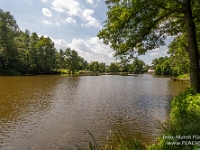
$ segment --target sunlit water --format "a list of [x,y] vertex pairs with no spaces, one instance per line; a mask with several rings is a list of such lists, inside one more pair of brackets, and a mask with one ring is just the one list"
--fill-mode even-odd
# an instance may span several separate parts
[[129,134],[138,133],[145,144],[151,144],[158,135],[158,130],[156,124],[157,121],[164,121],[168,116],[171,98],[179,93],[190,85],[186,82],[175,82],[168,78],[158,77],[146,74],[135,76],[85,76],[77,77],[55,76],[4,77],[0,77],[0,149],[5,150],[61,150],[66,149],[68,150],[81,148],[86,149],[90,141],[93,141],[92,136],[87,133],[90,132],[101,146],[114,142],[111,138],[114,131],[119,130]]

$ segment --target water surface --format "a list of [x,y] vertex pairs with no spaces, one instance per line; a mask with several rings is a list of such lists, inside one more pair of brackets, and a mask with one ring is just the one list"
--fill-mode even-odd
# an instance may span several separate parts
[[89,141],[92,141],[92,137],[88,134],[88,130],[93,135],[100,145],[108,145],[115,141],[111,139],[112,135],[116,130],[120,130],[130,135],[137,133],[142,139],[144,143],[149,144],[157,137],[159,131],[154,123],[160,121],[164,121],[168,115],[171,98],[190,86],[188,82],[175,82],[169,78],[158,77],[146,74],[136,76],[85,76],[77,77],[55,76],[4,77],[0,77],[0,149],[7,150],[51,150],[87,148]]

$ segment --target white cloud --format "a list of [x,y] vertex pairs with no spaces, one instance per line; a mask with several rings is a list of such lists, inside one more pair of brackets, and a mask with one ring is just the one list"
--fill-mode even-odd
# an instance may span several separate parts
[[[82,26],[91,26],[99,28],[101,28],[101,26],[98,20],[94,17],[92,15],[94,12],[94,10],[88,9],[83,10],[81,7],[80,3],[79,3],[75,0],[53,0],[52,5],[55,10],[61,13],[61,12],[65,12],[70,16],[76,16],[81,18],[83,22],[81,25]],[[75,20],[70,17],[68,17],[65,21],[65,22],[72,23],[76,23],[76,20]],[[86,0],[86,2],[92,4],[94,3],[93,0]]]
[[89,62],[92,60],[93,61],[106,62],[108,64],[114,61],[114,58],[112,57],[114,52],[110,48],[110,47],[104,44],[103,43],[102,41],[97,38],[99,37],[92,37],[85,40],[79,39],[74,39],[73,38],[72,43],[69,44],[69,48],[70,47],[78,51],[80,55],[84,58]]
[[42,2],[47,2],[47,0],[42,0]]
[[88,26],[101,27],[99,22],[93,17],[92,16],[93,12],[94,14],[94,10],[86,9],[82,12],[82,17],[84,21],[88,21],[87,22],[86,24],[82,24],[82,26]]
[[76,23],[76,20],[75,20],[70,17],[68,17],[65,21],[65,22],[72,23]]
[[93,4],[93,0],[86,0],[87,3],[92,4]]
[[161,49],[157,48],[155,49],[152,50],[154,51],[159,51]]
[[42,12],[45,16],[50,17],[52,17],[52,15],[51,11],[47,8],[42,8]]
[[78,12],[81,11],[80,5],[77,1],[73,0],[53,0],[52,5],[53,5],[53,9],[54,9],[59,12],[66,12],[70,15],[78,15]]
[[54,23],[48,21],[44,21],[42,22],[48,25],[54,25]]
[[64,51],[68,46],[68,44],[65,40],[61,39],[55,39],[51,38],[54,43],[57,50],[63,49]]
[[160,55],[159,54],[159,52],[154,52],[149,55],[154,56]]
[[167,54],[168,50],[165,50],[161,53],[166,54]]
[[114,53],[113,50],[110,49],[110,47],[104,44],[103,44],[102,40],[99,40],[98,37],[92,37],[85,40],[81,39],[77,39],[73,38],[71,42],[72,43],[68,43],[62,39],[52,39],[55,44],[55,46],[58,50],[61,49],[65,50],[65,49],[69,47],[72,49],[76,50],[80,56],[89,62],[91,61],[95,61],[104,62],[108,64],[109,64],[114,61],[113,54]]
[[88,44],[90,44],[91,50],[92,51],[99,54],[105,55],[106,53],[106,55],[111,52],[113,53],[113,52],[108,45],[105,45],[101,39],[100,41],[98,37],[93,37],[88,40],[87,41]]

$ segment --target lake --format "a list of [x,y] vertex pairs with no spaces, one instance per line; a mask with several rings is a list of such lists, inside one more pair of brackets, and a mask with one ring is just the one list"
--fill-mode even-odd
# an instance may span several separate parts
[[80,148],[85,149],[88,147],[90,141],[93,142],[92,135],[101,146],[110,145],[115,145],[115,136],[118,131],[125,133],[124,135],[134,135],[140,137],[145,144],[152,144],[159,133],[156,123],[167,119],[169,113],[170,103],[173,96],[178,94],[189,86],[189,82],[175,82],[168,77],[162,77],[146,74],[134,76],[117,76],[112,75],[92,76],[80,76],[76,77],[62,76],[30,76],[8,77],[0,77],[0,149],[7,150],[71,150]]

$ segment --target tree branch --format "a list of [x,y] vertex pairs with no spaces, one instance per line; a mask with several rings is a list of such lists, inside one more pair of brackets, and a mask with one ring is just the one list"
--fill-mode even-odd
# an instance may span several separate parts
[[183,5],[183,2],[182,2],[178,0],[173,0],[176,1],[178,3]]
[[177,10],[179,9],[175,10],[172,9],[168,8],[167,8],[161,5],[157,4],[154,5],[165,10],[167,10],[172,12],[176,12],[183,13],[183,12],[181,9]]

